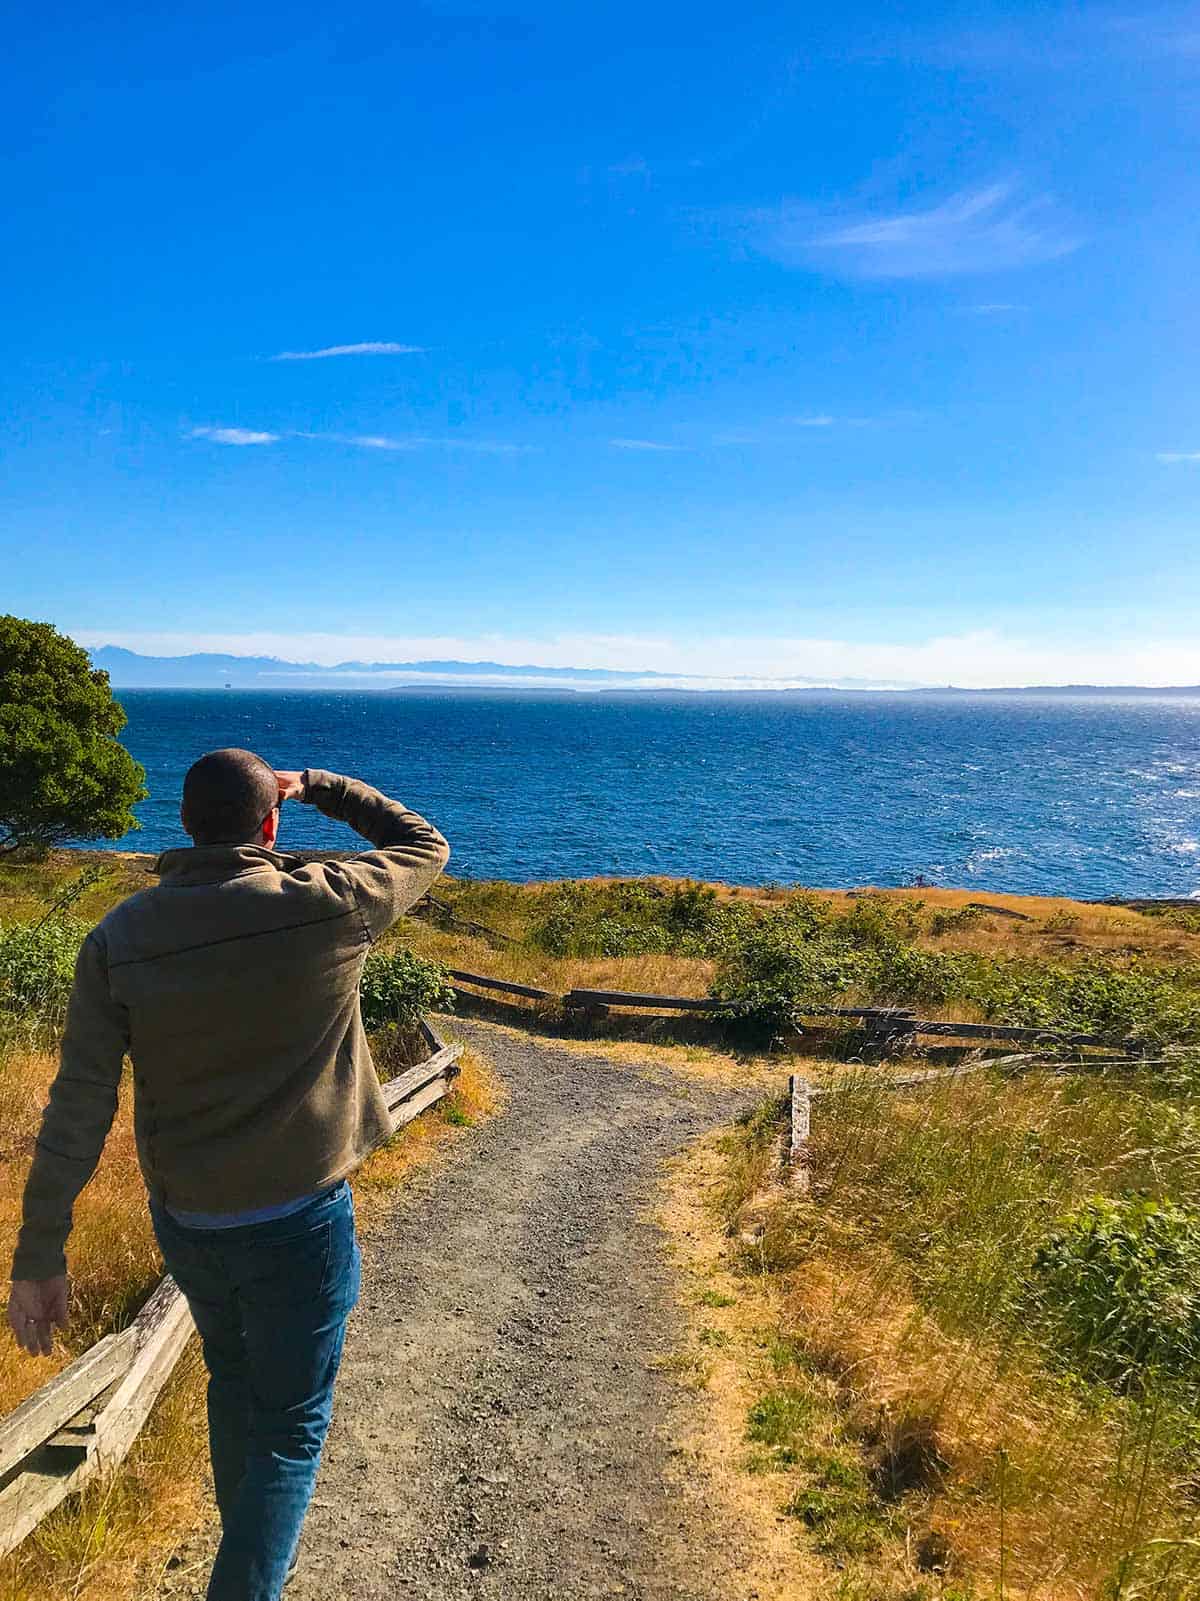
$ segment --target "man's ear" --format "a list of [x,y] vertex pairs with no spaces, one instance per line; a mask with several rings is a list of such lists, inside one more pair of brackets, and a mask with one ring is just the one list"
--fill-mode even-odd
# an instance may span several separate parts
[[181,801],[179,813],[181,825],[190,838],[191,832],[188,823],[186,811],[184,806]]
[[279,815],[279,811],[276,806],[263,820],[261,834],[261,843],[267,848],[273,848],[277,838]]

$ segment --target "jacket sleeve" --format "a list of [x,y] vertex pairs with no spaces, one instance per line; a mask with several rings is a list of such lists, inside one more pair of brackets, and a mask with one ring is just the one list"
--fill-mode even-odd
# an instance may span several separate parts
[[43,1280],[66,1272],[65,1245],[71,1230],[74,1201],[94,1173],[117,1108],[119,1082],[130,1037],[126,1013],[111,997],[108,979],[107,952],[103,934],[97,928],[85,940],[77,959],[58,1071],[51,1087],[24,1193],[23,1216],[12,1267],[12,1278]]
[[448,843],[431,823],[365,783],[316,768],[303,773],[304,800],[330,817],[347,823],[377,848],[347,860],[326,864],[325,870],[332,878],[341,877],[350,882],[372,939],[377,939],[422,896],[442,871],[451,853]]

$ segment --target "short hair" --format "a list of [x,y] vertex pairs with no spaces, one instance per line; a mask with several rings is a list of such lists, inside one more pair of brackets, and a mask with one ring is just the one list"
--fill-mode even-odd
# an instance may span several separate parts
[[196,844],[244,843],[252,840],[269,812],[279,803],[279,789],[273,769],[257,754],[238,748],[228,748],[207,753],[192,765],[185,776],[183,788],[183,822]]

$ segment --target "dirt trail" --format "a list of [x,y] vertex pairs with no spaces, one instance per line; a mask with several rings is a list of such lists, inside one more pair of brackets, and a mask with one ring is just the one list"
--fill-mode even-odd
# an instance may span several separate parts
[[[417,1179],[366,1247],[363,1297],[350,1330],[330,1440],[288,1601],[496,1598],[524,1601],[623,1595],[634,1601],[738,1601],[750,1595],[736,1529],[709,1501],[706,1482],[687,1448],[690,1398],[664,1369],[684,1335],[664,1243],[647,1214],[665,1158],[732,1115],[754,1095],[675,1077],[664,1069],[638,1070],[478,1025],[457,1024],[494,1062],[509,1094],[501,1114],[457,1145],[447,1160]],[[213,1535],[208,1530],[164,1579],[161,1596],[200,1597]]]

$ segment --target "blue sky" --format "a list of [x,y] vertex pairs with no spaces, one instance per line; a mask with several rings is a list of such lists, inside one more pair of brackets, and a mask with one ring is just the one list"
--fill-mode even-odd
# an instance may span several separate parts
[[429,6],[136,8],[116,3],[11,18],[4,64],[0,525],[7,609],[52,620],[83,639],[161,652],[213,647],[318,659],[444,656],[776,679],[827,674],[928,682],[1198,681],[1200,417],[1195,310],[1200,177],[1200,9],[1036,6],[571,5]]

